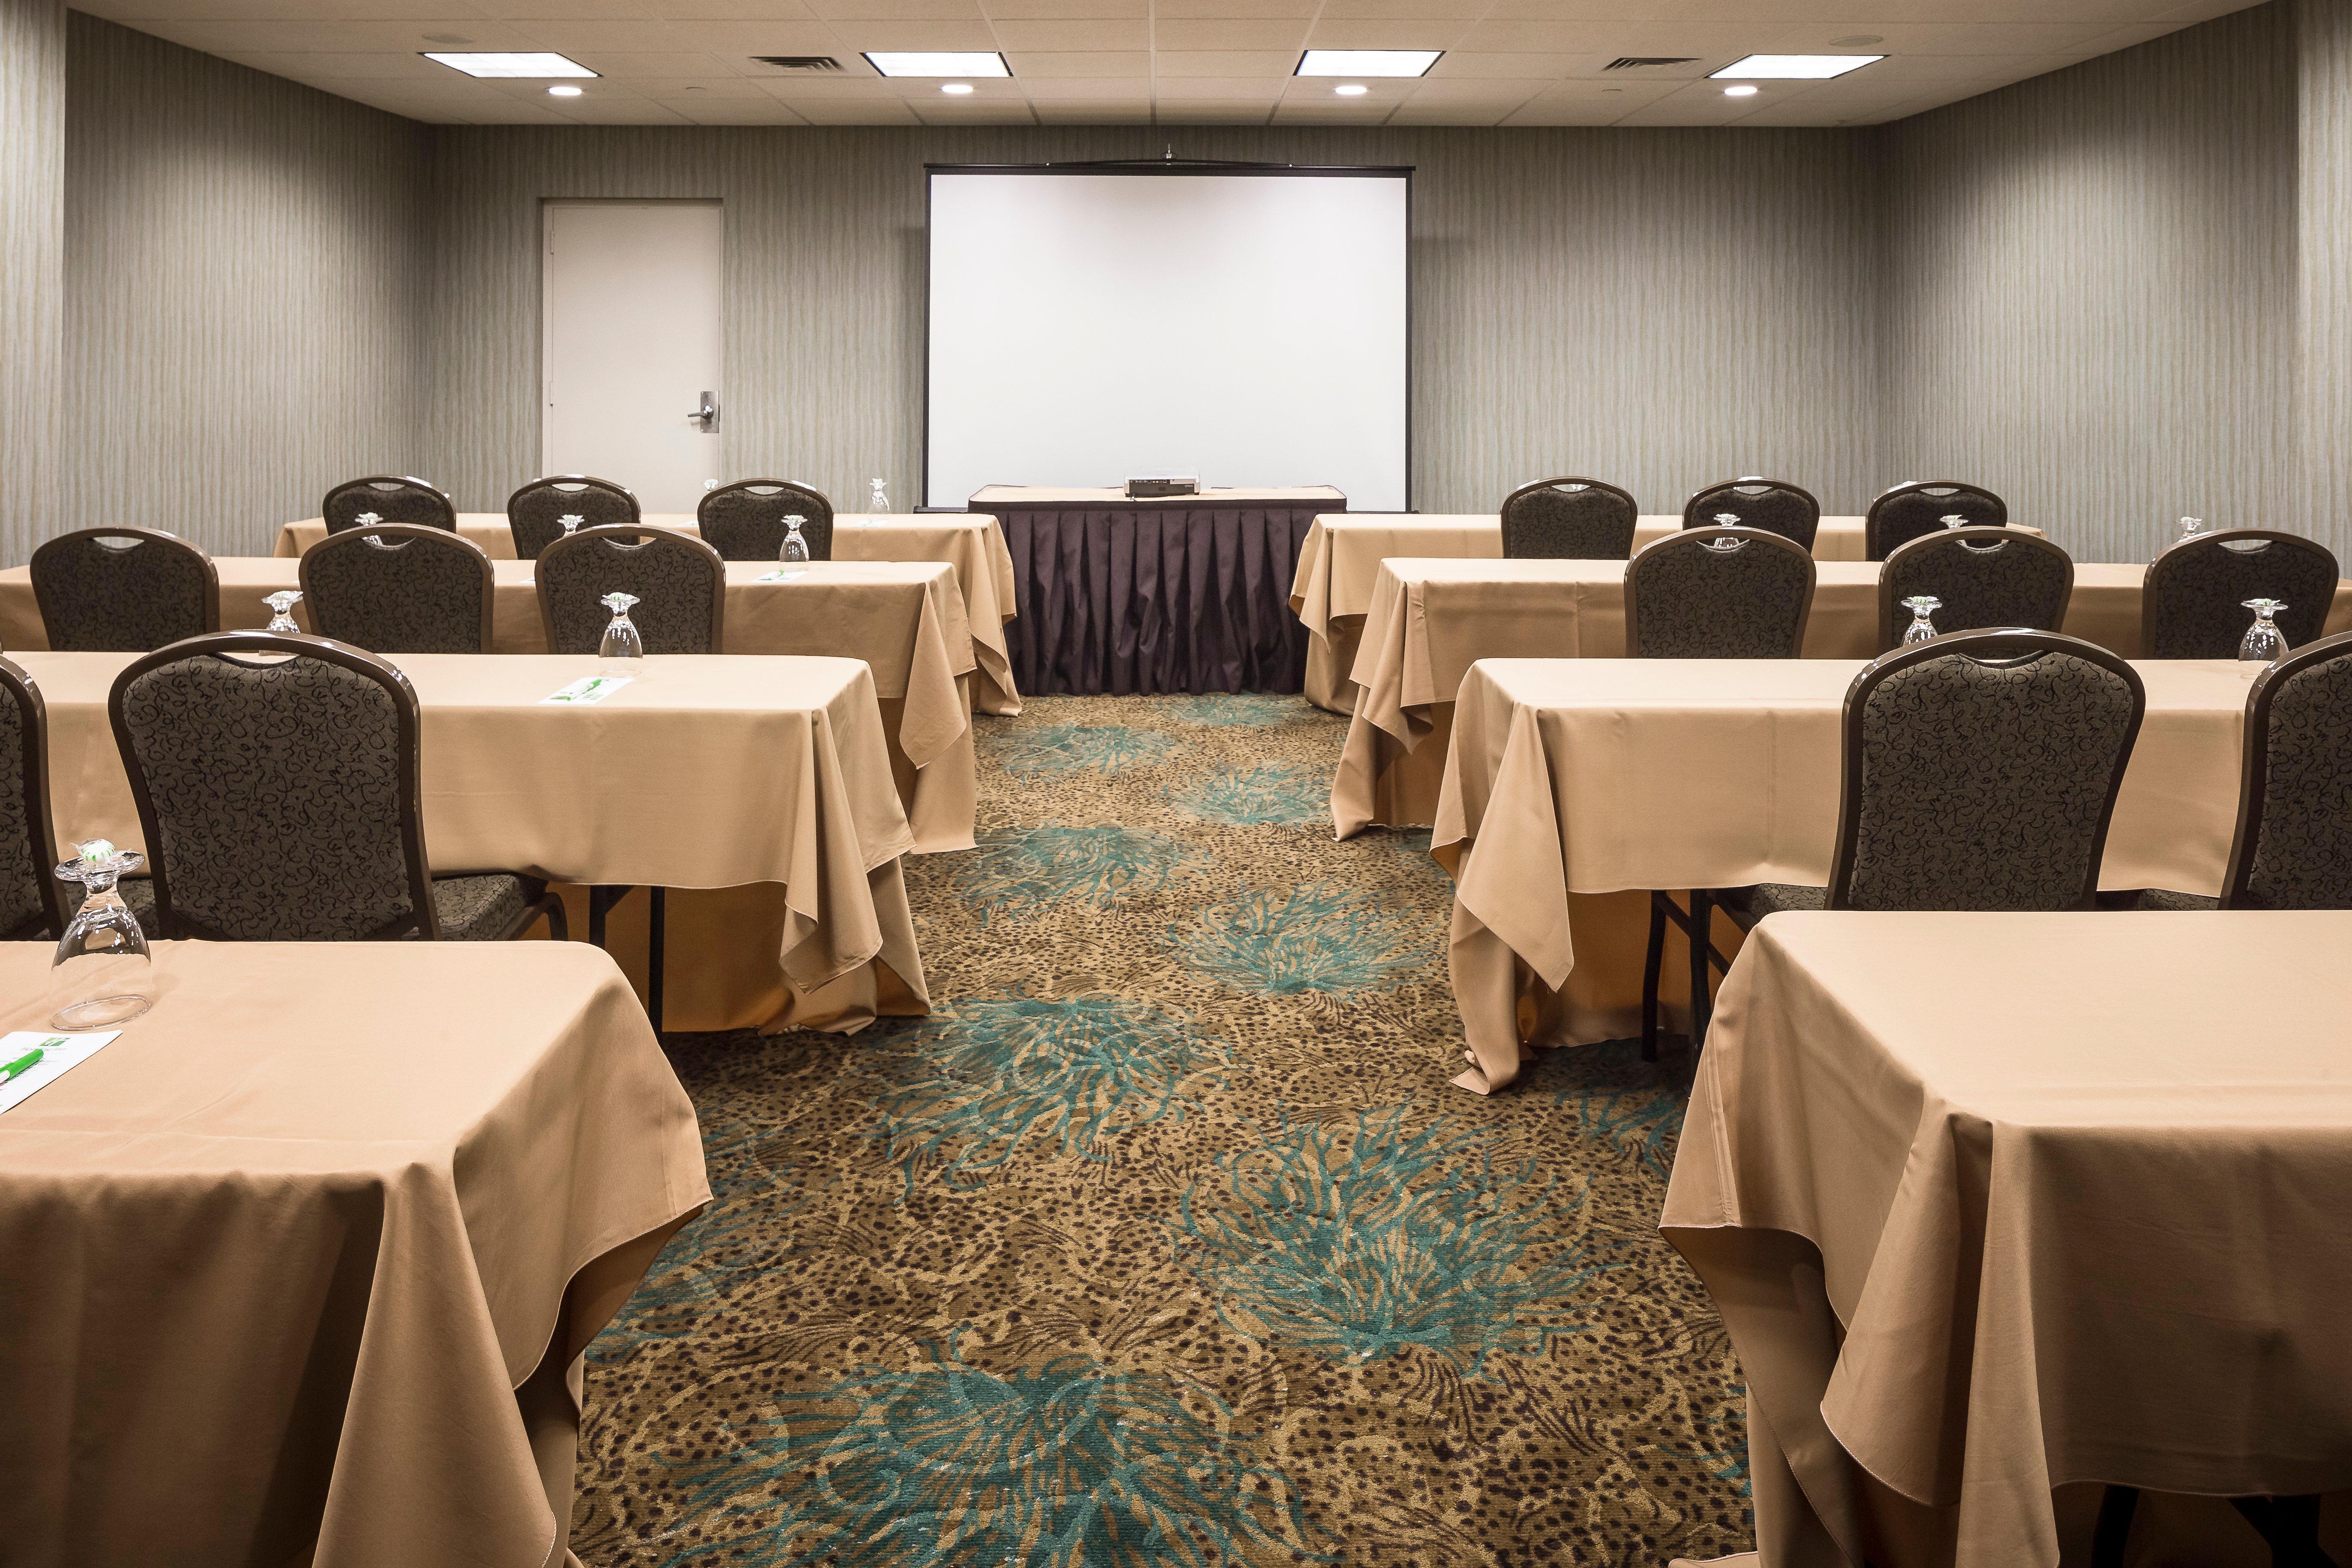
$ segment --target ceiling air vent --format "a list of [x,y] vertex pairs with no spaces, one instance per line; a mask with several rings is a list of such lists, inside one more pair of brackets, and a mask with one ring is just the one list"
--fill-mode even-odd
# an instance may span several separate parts
[[812,74],[841,73],[844,68],[835,58],[818,56],[795,57],[754,57],[757,62],[787,72]]
[[1607,70],[1618,70],[1686,65],[1699,62],[1696,57],[1620,57],[1611,61],[1603,68]]

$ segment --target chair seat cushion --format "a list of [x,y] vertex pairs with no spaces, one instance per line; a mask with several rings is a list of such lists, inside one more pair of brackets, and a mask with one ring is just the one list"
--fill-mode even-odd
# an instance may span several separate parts
[[2194,911],[2219,910],[2220,905],[2217,898],[2193,895],[2165,889],[2149,889],[2139,890],[2131,907],[2142,910]]
[[430,884],[441,939],[455,941],[498,941],[511,935],[523,921],[530,908],[546,894],[545,882],[507,872],[475,875],[437,878]]
[[1750,926],[1772,913],[1787,910],[1819,910],[1826,909],[1826,887],[1781,884],[1759,884],[1748,887],[1723,889],[1713,894],[1715,900],[1744,926]]

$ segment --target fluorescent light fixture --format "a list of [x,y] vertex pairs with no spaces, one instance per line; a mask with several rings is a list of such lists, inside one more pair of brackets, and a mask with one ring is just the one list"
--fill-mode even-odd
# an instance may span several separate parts
[[952,82],[942,85],[940,90],[944,94],[960,96],[971,94],[974,89],[971,83]]
[[1296,68],[1293,75],[1306,77],[1355,76],[1413,78],[1424,75],[1444,52],[1438,50],[1360,50],[1307,49]]
[[994,51],[945,51],[881,52],[867,51],[863,56],[883,78],[959,77],[1004,78],[1012,76],[1001,54]]
[[554,85],[547,89],[549,95],[565,98],[574,98],[582,96],[583,89],[576,86],[567,85]]
[[1334,87],[1333,90],[1337,95],[1351,97],[1365,96],[1369,91],[1368,87],[1359,84],[1349,84]]
[[1744,97],[1756,95],[1759,89],[1752,85],[1741,85],[1729,87],[1724,89],[1725,96]]
[[556,52],[444,52],[425,51],[424,57],[475,78],[497,79],[596,78],[599,74]]
[[1839,77],[1885,58],[1882,55],[1800,55],[1754,54],[1710,74],[1712,79],[1824,79]]

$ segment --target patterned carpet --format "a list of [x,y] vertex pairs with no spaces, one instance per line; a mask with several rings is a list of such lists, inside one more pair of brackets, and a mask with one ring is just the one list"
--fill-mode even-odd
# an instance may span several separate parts
[[1514,1092],[1487,1100],[1447,1086],[1461,1047],[1444,963],[1448,887],[1419,833],[1332,843],[1325,802],[1345,722],[1291,698],[1034,699],[1019,720],[982,720],[980,850],[909,861],[909,882],[938,1016],[851,1037],[675,1037],[671,1054],[701,1113],[717,1204],[671,1244],[632,1303],[592,1351],[572,1544],[587,1564],[1095,1568],[1221,1564],[1652,1564],[1743,1548],[1749,1539],[1740,1387],[1726,1335],[1695,1279],[1654,1231],[1684,1101],[1669,1070],[1643,1065],[1631,1043],[1549,1055]]

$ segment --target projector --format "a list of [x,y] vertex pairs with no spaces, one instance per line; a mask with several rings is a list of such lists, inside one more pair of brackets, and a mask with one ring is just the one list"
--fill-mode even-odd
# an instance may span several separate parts
[[1197,477],[1156,475],[1129,477],[1125,483],[1125,494],[1128,499],[1150,499],[1198,495],[1202,489]]

